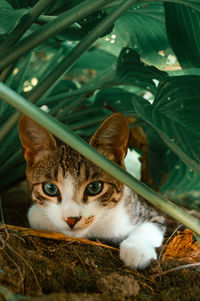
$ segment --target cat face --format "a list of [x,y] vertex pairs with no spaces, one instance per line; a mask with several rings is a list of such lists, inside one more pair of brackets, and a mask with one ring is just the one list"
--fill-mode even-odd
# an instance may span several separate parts
[[[19,133],[25,159],[27,163],[26,172],[33,201],[40,209],[43,215],[46,216],[55,227],[59,231],[70,236],[80,236],[101,220],[119,203],[123,193],[123,184],[115,179],[67,145],[62,143],[57,143],[52,135],[36,123],[24,115],[19,119]],[[126,154],[128,135],[128,126],[124,117],[120,114],[116,113],[107,118],[99,128],[91,139],[90,144],[114,162],[124,168],[123,160]]]

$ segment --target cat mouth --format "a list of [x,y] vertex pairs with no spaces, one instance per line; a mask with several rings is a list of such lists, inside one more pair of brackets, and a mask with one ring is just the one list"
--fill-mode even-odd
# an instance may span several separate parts
[[66,221],[68,225],[70,228],[70,230],[74,232],[80,230],[84,229],[88,227],[94,222],[95,218],[95,217],[96,216],[92,215],[88,217],[79,216],[81,217],[69,217]]
[[81,220],[82,216],[78,217],[68,217],[66,220],[67,223],[70,228],[73,229],[77,223]]

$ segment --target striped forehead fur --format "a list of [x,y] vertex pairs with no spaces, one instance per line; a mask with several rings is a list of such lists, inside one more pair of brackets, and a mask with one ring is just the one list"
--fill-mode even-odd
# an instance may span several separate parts
[[[90,183],[90,182],[99,181],[106,183],[107,187],[99,196],[95,196],[95,199],[99,202],[104,206],[112,207],[116,205],[120,199],[123,189],[123,185],[117,180],[108,174],[100,168],[91,162],[69,146],[65,144],[61,144],[55,149],[44,153],[43,155],[30,170],[28,175],[30,186],[31,188],[38,183],[49,182],[54,182],[58,183],[62,186],[66,186],[68,185],[66,180],[70,174],[71,180],[69,184],[74,186],[74,200],[86,203],[92,198],[86,195],[85,196],[83,189],[81,191],[81,187],[83,187]],[[61,200],[65,198],[64,193],[67,193],[67,187],[65,189],[63,188]],[[38,201],[41,201],[41,196],[39,196]],[[38,193],[35,194],[35,200],[37,197]]]

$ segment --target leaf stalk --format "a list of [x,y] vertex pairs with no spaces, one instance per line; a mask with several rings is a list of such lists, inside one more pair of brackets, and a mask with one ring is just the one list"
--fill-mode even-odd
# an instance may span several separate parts
[[136,179],[120,167],[110,161],[78,136],[57,120],[45,113],[27,100],[12,90],[2,83],[0,83],[0,97],[18,110],[25,114],[67,144],[104,170],[109,174],[123,183],[152,204],[183,224],[199,236],[200,234],[200,221],[193,217],[170,201],[164,198],[164,197]]

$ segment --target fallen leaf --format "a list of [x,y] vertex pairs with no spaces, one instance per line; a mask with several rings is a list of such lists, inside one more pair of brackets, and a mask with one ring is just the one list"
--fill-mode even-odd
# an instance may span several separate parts
[[163,260],[176,259],[183,261],[195,262],[199,262],[200,260],[200,247],[197,240],[196,239],[194,234],[191,230],[187,229],[184,232],[178,231],[177,234],[172,240],[167,247],[163,255]]

